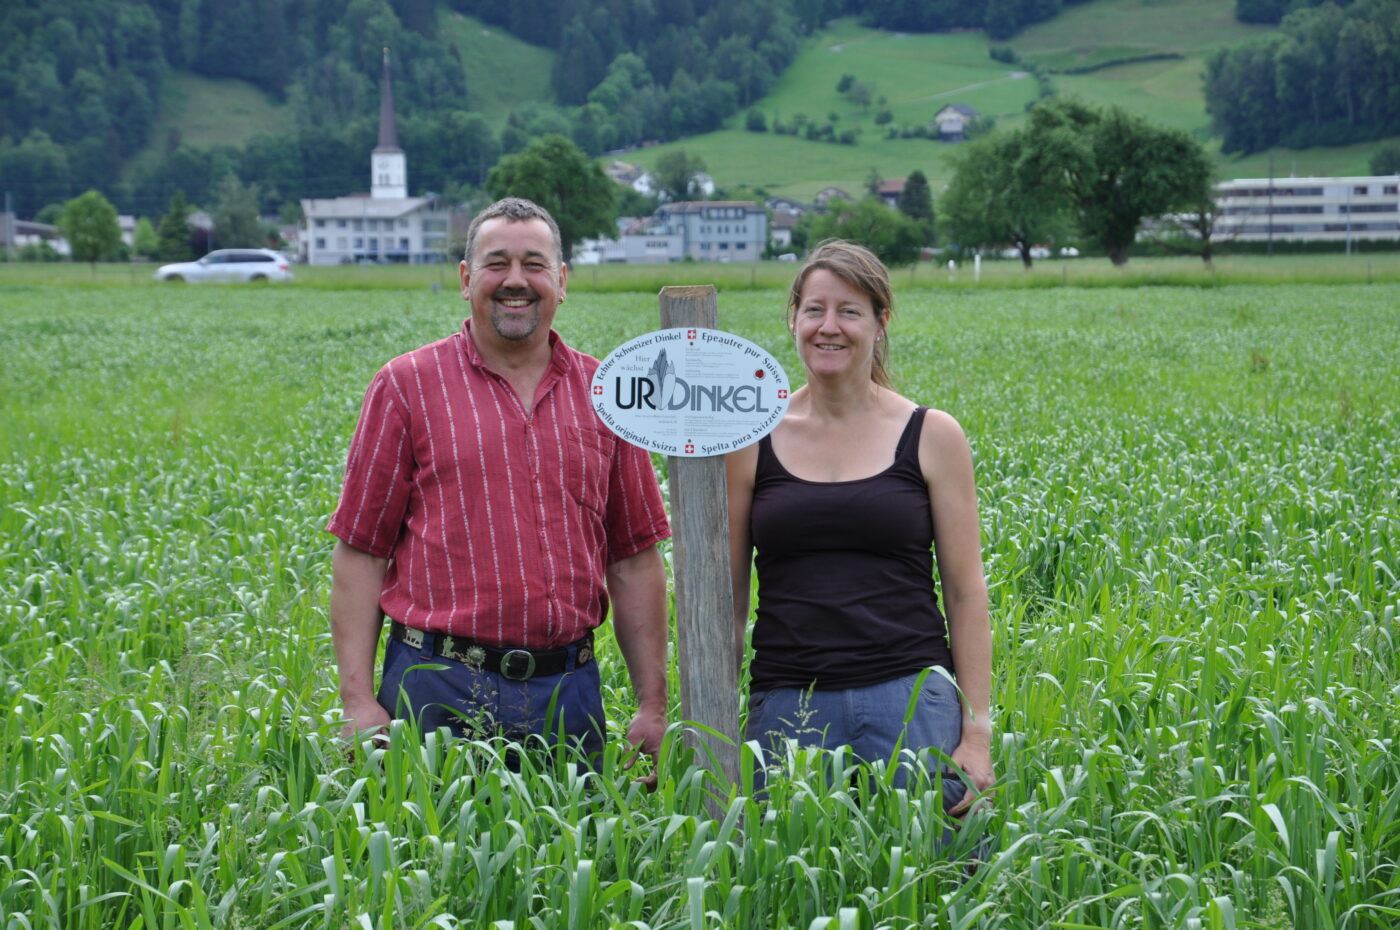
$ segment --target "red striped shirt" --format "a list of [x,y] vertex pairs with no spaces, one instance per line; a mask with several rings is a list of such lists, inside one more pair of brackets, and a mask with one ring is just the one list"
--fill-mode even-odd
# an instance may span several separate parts
[[340,503],[326,529],[350,546],[390,560],[379,602],[386,615],[412,627],[464,637],[490,645],[548,648],[572,642],[603,622],[608,612],[605,566],[640,552],[671,534],[658,484],[647,453],[613,436],[597,418],[590,401],[590,381],[599,361],[570,348],[551,330],[552,359],[529,411],[503,378],[487,368],[471,338],[469,319],[460,332],[390,361],[373,377],[350,448]]

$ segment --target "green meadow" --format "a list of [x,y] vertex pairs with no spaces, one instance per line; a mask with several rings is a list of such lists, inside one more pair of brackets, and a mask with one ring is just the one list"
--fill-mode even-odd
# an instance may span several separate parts
[[[948,103],[968,104],[1006,128],[1022,124],[1026,107],[1039,97],[1036,81],[1025,72],[1030,63],[1047,69],[1058,93],[1077,96],[1096,105],[1117,105],[1159,124],[1192,132],[1218,155],[1218,141],[1211,140],[1202,87],[1205,58],[1215,50],[1269,34],[1273,28],[1236,23],[1232,5],[1218,0],[1094,0],[1069,6],[1054,19],[1027,28],[1004,43],[991,42],[980,30],[928,35],[896,33],[862,27],[851,20],[837,20],[805,41],[797,59],[755,109],[785,121],[802,112],[822,125],[835,113],[837,132],[858,127],[862,133],[855,147],[744,131],[744,111],[729,120],[725,128],[626,156],[650,167],[661,153],[678,146],[702,156],[719,186],[763,188],[770,194],[808,200],[818,191],[833,184],[859,196],[872,167],[891,179],[921,169],[938,190],[950,180],[957,146],[924,139],[886,139],[886,129],[873,121],[880,107],[858,108],[835,91],[836,82],[846,72],[875,85],[893,115],[892,126],[925,125]],[[1340,147],[1274,151],[1277,175],[1354,175],[1370,173],[1367,164],[1379,142]],[[1220,177],[1266,177],[1269,172],[1269,153],[1220,157]],[[1009,65],[988,57],[992,45],[1006,45],[1020,60]],[[1129,61],[1146,56],[1177,56],[1153,61]],[[1096,67],[1085,74],[1058,73]]]
[[[620,770],[616,743],[602,775],[583,774],[573,760],[532,754],[519,774],[499,766],[500,745],[426,739],[397,726],[387,747],[348,755],[335,736],[338,705],[326,614],[331,538],[324,533],[365,384],[383,360],[455,330],[466,309],[453,290],[423,285],[163,288],[120,275],[39,281],[1,268],[0,282],[0,804],[0,928],[676,928],[1269,928],[1379,930],[1400,924],[1400,499],[1400,283],[1003,288],[942,281],[901,282],[891,338],[895,377],[908,395],[954,413],[970,436],[976,462],[995,639],[996,802],[947,843],[937,792],[921,777],[896,790],[889,764],[854,780],[849,757],[747,758],[738,785],[717,780],[682,751],[679,707],[651,795]],[[658,324],[655,292],[576,288],[556,324],[570,342],[596,355]],[[796,375],[780,290],[720,278],[720,324],[769,348]],[[632,708],[621,659],[606,632],[599,643],[613,741]],[[768,799],[752,797],[752,766],[772,767]]]
[[[438,37],[453,44],[459,53],[465,75],[469,104],[473,110],[479,112],[498,130],[515,107],[530,101],[552,102],[551,74],[555,52],[522,41],[501,28],[448,8],[438,8]],[[507,81],[501,75],[510,75]]]

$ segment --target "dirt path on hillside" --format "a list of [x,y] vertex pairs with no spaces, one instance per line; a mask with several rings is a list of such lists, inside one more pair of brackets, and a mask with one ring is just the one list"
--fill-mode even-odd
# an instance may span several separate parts
[[946,91],[933,94],[905,102],[922,102],[964,93],[971,90],[1000,83],[1023,79],[1030,76],[1029,72],[1021,71],[1012,71],[1005,77],[976,83]]

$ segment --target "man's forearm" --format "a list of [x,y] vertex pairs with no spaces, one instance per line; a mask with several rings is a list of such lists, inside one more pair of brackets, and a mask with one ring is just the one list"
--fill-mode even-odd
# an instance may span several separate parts
[[625,660],[640,709],[665,713],[667,706],[666,654],[668,635],[665,570],[658,550],[654,546],[608,567],[607,582],[613,605],[614,633]]
[[343,542],[338,542],[332,555],[333,577],[330,604],[330,622],[340,681],[342,703],[373,696],[373,664],[383,620],[379,598],[388,561],[355,549]]

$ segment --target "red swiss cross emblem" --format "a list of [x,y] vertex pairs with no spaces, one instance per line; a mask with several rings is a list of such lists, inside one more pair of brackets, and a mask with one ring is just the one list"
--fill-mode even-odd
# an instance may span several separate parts
[[778,399],[787,399],[788,395],[788,391],[785,389],[779,389],[777,393]]
[[693,443],[687,442],[684,446],[684,450],[686,454],[693,454],[695,451],[695,447]]
[[697,337],[697,331],[694,329],[687,329],[687,338],[693,340]]
[[601,385],[594,385],[592,390],[594,395],[602,395],[605,391]]

